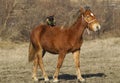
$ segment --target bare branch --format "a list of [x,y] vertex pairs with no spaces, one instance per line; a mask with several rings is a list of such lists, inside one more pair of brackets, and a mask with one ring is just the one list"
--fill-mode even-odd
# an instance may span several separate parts
[[9,11],[6,17],[5,21],[3,25],[3,28],[6,28],[7,22],[10,16],[10,14],[11,14],[15,7],[17,2],[15,1],[17,0],[14,0],[14,2],[11,9]]

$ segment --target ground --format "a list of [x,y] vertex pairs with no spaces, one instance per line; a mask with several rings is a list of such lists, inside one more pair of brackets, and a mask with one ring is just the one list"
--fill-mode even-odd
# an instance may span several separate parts
[[[83,45],[81,49],[81,54],[80,59],[81,63],[81,69],[82,75],[85,79],[86,80],[85,83],[120,83],[120,42],[120,38],[109,38],[107,39],[99,39],[87,41],[84,41]],[[32,63],[29,63],[28,60],[28,43],[22,43],[22,42],[17,44],[10,42],[5,42],[1,41],[0,44],[0,83],[34,83],[31,77],[32,75]],[[72,54],[71,53],[66,55],[64,62],[59,75],[60,83],[78,83],[78,81],[76,79],[76,75],[74,63]],[[43,58],[46,71],[47,72],[50,79],[50,82],[52,83],[53,80],[52,77],[54,73],[56,65],[56,63],[58,55],[55,55],[47,53],[45,57]],[[39,82],[34,82],[37,83],[44,83],[44,81],[42,77],[40,69],[38,71]]]

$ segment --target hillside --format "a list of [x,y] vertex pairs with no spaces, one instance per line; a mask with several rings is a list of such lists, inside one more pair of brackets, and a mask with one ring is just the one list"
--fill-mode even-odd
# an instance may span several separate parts
[[[3,40],[22,41],[29,41],[29,34],[32,28],[33,28],[41,23],[44,23],[45,18],[50,15],[52,15],[54,14],[56,19],[57,25],[61,26],[65,24],[65,25],[69,26],[71,21],[71,19],[70,19],[78,10],[80,6],[84,6],[88,5],[92,8],[91,9],[95,14],[100,22],[102,29],[100,33],[100,37],[104,38],[113,36],[114,37],[119,37],[120,35],[119,30],[120,32],[120,20],[119,22],[120,16],[120,9],[119,4],[120,6],[120,1],[112,0],[92,0],[84,2],[84,0],[64,0],[66,1],[58,0],[0,0],[0,39]],[[90,39],[92,39],[97,38],[93,35],[97,33],[93,33],[89,36],[85,36],[85,38]]]

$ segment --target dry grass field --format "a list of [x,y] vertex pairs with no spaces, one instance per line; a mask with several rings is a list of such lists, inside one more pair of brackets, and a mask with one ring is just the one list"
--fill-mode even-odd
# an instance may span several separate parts
[[[106,39],[99,39],[87,41],[84,41],[81,51],[81,69],[83,77],[86,79],[85,83],[120,83],[120,42],[120,38],[110,38]],[[0,44],[0,83],[34,83],[32,79],[31,80],[32,70],[32,63],[29,63],[27,53],[28,55],[28,43],[23,43],[21,42],[17,44],[9,42],[5,42],[1,41]],[[76,79],[75,68],[72,54],[70,53],[71,54],[67,54],[60,72],[59,79],[60,79],[60,83],[78,83],[78,81]],[[45,57],[44,58],[44,64],[47,72],[50,79],[50,83],[53,81],[52,76],[55,70],[57,58],[57,55],[54,55],[47,53]],[[40,68],[38,71],[38,77],[40,78],[39,82],[34,82],[37,83],[44,83],[41,73]]]

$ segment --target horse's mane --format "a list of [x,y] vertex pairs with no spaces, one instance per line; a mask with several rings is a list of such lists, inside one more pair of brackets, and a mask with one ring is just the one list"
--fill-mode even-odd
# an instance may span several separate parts
[[67,28],[71,28],[72,25],[73,27],[75,23],[76,25],[77,20],[80,18],[81,14],[80,10],[74,10],[69,13],[70,18],[69,16],[69,21],[68,22],[64,22],[63,25],[62,24],[60,28],[63,29]]
[[80,18],[81,14],[80,10],[77,10],[77,13],[74,9],[70,14],[70,17],[68,25],[69,23],[69,27],[73,25],[77,22],[77,19]]
[[[67,23],[69,27],[75,24],[82,14],[79,8],[79,10],[74,9],[69,13],[70,19],[69,17],[69,22]],[[88,9],[90,9],[90,7],[88,6],[83,7],[87,10]],[[64,25],[65,25],[65,24],[64,23]]]

